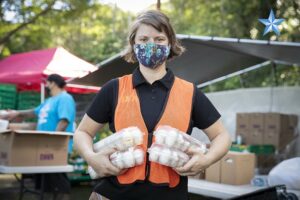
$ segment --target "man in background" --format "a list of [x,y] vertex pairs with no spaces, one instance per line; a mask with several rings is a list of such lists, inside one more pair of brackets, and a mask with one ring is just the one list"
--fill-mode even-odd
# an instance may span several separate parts
[[[75,132],[75,116],[76,112],[75,107],[75,102],[72,96],[65,91],[65,87],[66,83],[63,77],[57,74],[52,74],[48,76],[46,83],[46,92],[51,96],[41,104],[34,109],[22,110],[13,110],[9,111],[6,115],[0,117],[0,118],[9,120],[10,121],[18,117],[29,118],[38,117],[36,130],[43,131],[58,131]],[[70,184],[67,177],[65,173],[56,173],[52,174],[45,174],[45,186],[46,192],[69,193],[71,188]],[[36,182],[36,187],[39,188],[40,186],[40,176],[35,176]],[[72,150],[73,140],[70,139],[68,150],[69,154]]]

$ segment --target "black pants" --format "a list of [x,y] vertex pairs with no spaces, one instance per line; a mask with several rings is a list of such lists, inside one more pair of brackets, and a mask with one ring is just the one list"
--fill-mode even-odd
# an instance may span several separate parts
[[[71,189],[71,185],[67,177],[66,173],[46,173],[48,174],[44,174],[45,193],[46,192],[67,193],[70,193]],[[36,174],[34,175],[35,183],[35,187],[36,189],[40,189],[41,187],[41,174]]]

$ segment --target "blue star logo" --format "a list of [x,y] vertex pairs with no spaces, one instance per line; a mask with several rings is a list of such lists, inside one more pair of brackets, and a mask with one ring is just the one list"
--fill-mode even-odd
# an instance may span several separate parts
[[263,35],[265,35],[269,32],[274,31],[276,35],[280,35],[280,32],[277,26],[281,24],[284,20],[285,19],[279,18],[281,19],[276,19],[274,15],[273,10],[271,10],[269,15],[268,19],[259,19],[259,21],[265,25],[267,26],[265,27]]

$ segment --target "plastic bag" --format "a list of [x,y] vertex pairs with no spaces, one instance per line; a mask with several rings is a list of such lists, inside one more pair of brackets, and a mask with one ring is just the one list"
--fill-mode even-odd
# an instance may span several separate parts
[[282,184],[286,185],[287,189],[289,189],[300,190],[300,157],[296,157],[298,158],[289,159],[284,161],[280,163],[271,170],[268,176],[268,184],[271,186],[278,185],[282,185]]

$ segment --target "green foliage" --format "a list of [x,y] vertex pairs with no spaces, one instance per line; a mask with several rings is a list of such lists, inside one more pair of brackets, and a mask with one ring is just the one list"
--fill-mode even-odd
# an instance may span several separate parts
[[[27,26],[13,35],[0,49],[0,58],[13,53],[23,52],[33,50],[62,46],[82,58],[93,63],[97,63],[121,51],[125,44],[129,22],[131,15],[121,10],[116,7],[112,7],[108,5],[103,5],[95,1],[63,0],[65,1],[58,1],[46,15],[41,16],[33,23],[28,24]],[[2,1],[1,13],[8,12],[13,8],[13,12],[19,17],[7,21],[3,14],[0,21],[1,28],[0,33],[0,38],[27,20],[31,17],[33,17],[41,11],[40,5],[48,2],[45,0],[35,1],[31,6],[25,6],[23,1]],[[23,16],[29,16],[27,18]]]
[[[226,0],[216,0],[212,1],[204,0],[171,0],[162,7],[172,21],[177,33],[196,35],[225,37],[246,38],[268,40],[289,41],[300,42],[300,1],[296,0],[271,0],[267,1],[257,0],[253,1],[245,0],[234,1]],[[267,87],[272,85],[276,85],[273,80],[272,71],[272,66],[267,66],[260,69],[210,85],[203,89],[207,92],[235,89],[243,87]],[[299,67],[295,66],[278,65],[276,74],[277,85],[288,85],[290,86],[299,85]],[[264,26],[257,20],[260,18],[268,18],[271,7],[276,12],[276,16],[285,19],[280,27],[281,31],[281,35],[277,37],[272,34],[263,35]]]
[[289,66],[277,64],[274,71],[273,65],[268,65],[256,70],[245,73],[239,76],[233,77],[213,84],[205,87],[203,90],[205,92],[213,92],[225,90],[229,90],[241,88],[265,87],[280,86],[300,86],[300,70],[299,66]]
[[[97,0],[14,0],[1,0],[0,5],[0,40],[20,26],[27,23],[23,28],[17,31],[8,39],[4,43],[0,43],[0,58],[16,53],[59,46],[62,46],[78,56],[95,64],[121,51],[125,46],[128,29],[134,15],[123,11],[113,5],[103,4]],[[245,0],[234,1],[228,0],[170,0],[160,6],[169,17],[177,33],[210,36],[245,38],[300,42],[300,2],[296,0],[257,0],[253,1]],[[273,84],[272,67],[268,66],[212,85],[204,90],[209,91],[215,91],[233,89],[244,87],[265,87]],[[276,74],[278,85],[299,85],[299,67],[278,65]],[[276,13],[276,16],[285,19],[281,27],[281,34],[278,38],[272,34],[262,35],[264,27],[257,19],[262,18],[267,18],[272,7]],[[40,16],[38,15],[49,7],[50,11]],[[7,14],[15,14],[9,18]],[[34,22],[30,21],[38,16]]]

